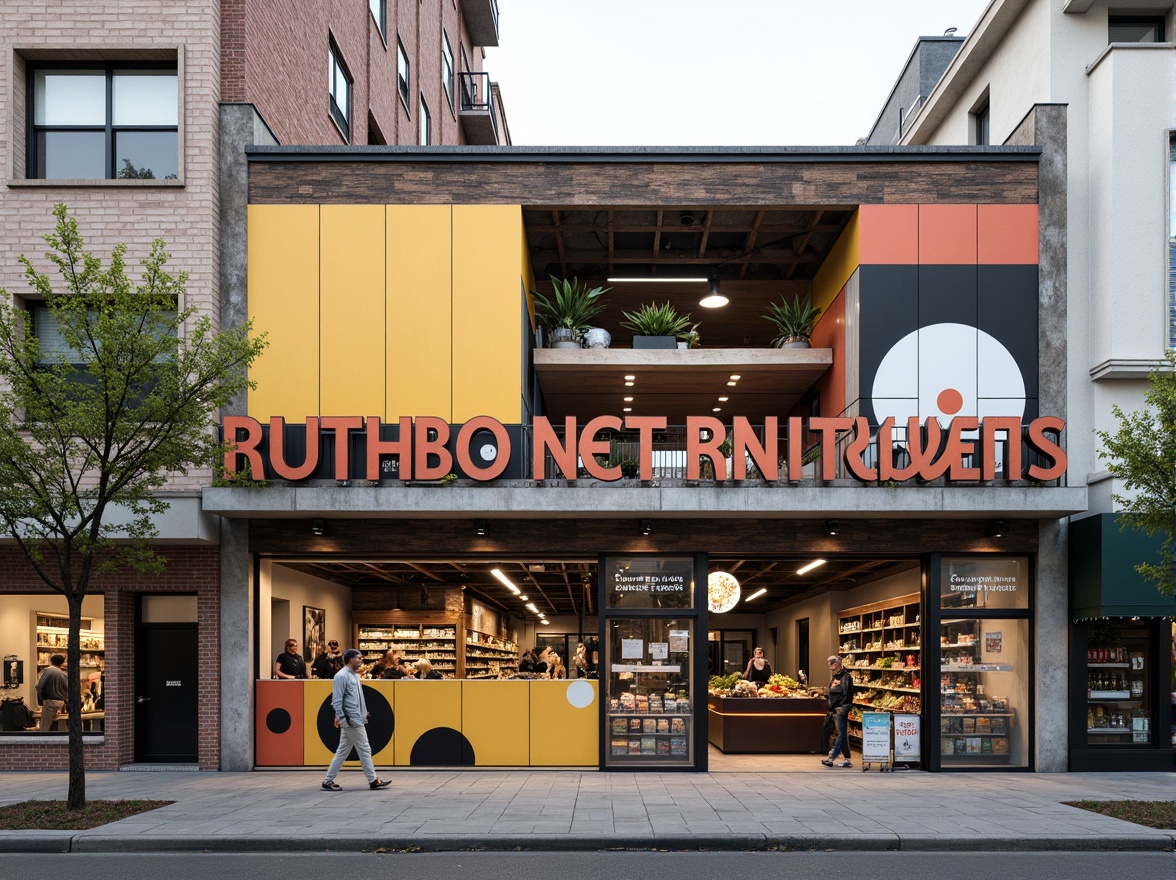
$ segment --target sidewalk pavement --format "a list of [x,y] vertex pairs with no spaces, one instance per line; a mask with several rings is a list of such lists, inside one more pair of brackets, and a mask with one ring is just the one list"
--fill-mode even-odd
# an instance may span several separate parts
[[[0,831],[0,852],[252,852],[409,850],[414,851],[505,850],[586,851],[622,849],[715,850],[827,850],[1040,851],[1095,850],[1173,851],[1176,830],[1159,831],[1064,805],[1062,801],[1127,799],[1170,800],[1176,795],[1176,773],[942,774],[826,769],[816,772],[643,773],[554,770],[386,770],[391,788],[371,792],[359,771],[345,771],[337,778],[345,790],[334,794],[320,789],[322,771],[229,772],[89,772],[86,779],[89,799],[173,799],[172,805],[87,831]],[[10,771],[0,773],[0,803],[66,798],[66,772]]]

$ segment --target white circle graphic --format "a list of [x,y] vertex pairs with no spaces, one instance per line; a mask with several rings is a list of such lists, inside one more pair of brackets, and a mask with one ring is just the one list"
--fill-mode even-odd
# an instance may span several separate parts
[[740,585],[737,579],[729,573],[721,571],[715,571],[708,574],[708,599],[710,613],[724,613],[732,609],[739,601],[741,593]]
[[566,695],[569,704],[578,709],[588,708],[594,703],[595,695],[592,685],[587,680],[576,680],[569,683],[567,688]]
[[1005,346],[988,333],[973,326],[954,323],[943,323],[921,328],[900,339],[881,360],[870,392],[877,421],[893,416],[897,428],[905,426],[909,417],[917,417],[921,422],[932,416],[945,423],[958,416],[1006,416],[1023,418],[1025,409],[1025,382],[1015,359]]
[[492,461],[496,459],[497,455],[497,448],[491,444],[483,444],[479,450],[481,458],[485,461]]

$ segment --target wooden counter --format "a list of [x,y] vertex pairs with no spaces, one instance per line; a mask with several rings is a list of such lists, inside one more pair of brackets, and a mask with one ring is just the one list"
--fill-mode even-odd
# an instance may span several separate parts
[[708,741],[724,753],[816,753],[820,744],[820,736],[827,709],[826,701],[818,698],[737,698],[709,696],[708,701]]

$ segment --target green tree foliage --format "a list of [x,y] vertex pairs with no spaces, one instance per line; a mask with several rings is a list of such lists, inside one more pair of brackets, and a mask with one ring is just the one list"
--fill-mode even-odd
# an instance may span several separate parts
[[1095,431],[1104,448],[1097,454],[1107,462],[1107,469],[1114,477],[1122,480],[1125,494],[1111,496],[1121,511],[1118,518],[1121,526],[1142,531],[1150,537],[1158,533],[1167,535],[1158,560],[1140,562],[1135,568],[1145,579],[1154,583],[1162,596],[1173,597],[1176,579],[1173,574],[1173,534],[1176,510],[1176,353],[1166,353],[1167,368],[1151,372],[1143,410],[1126,414],[1116,405],[1112,410],[1119,427],[1115,432]]
[[[82,603],[94,575],[118,570],[159,571],[165,563],[149,543],[156,533],[152,520],[168,506],[157,494],[169,477],[215,462],[220,446],[215,428],[220,409],[251,384],[247,369],[267,343],[251,336],[248,325],[218,331],[192,307],[182,308],[187,274],[168,272],[164,241],[154,240],[137,285],[126,274],[124,245],[115,246],[108,267],[86,250],[75,220],[58,204],[55,231],[45,237],[58,283],[24,256],[19,257],[33,298],[41,300],[58,327],[63,345],[48,351],[34,332],[29,312],[12,307],[9,292],[0,289],[0,528],[11,535],[45,584],[65,597],[69,611],[67,712],[76,719],[81,711],[80,632]],[[80,724],[70,723],[68,806],[77,809],[85,805],[85,775]]]

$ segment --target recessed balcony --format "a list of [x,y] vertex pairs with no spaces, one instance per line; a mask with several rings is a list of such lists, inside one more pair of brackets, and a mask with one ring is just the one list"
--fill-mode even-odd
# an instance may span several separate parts
[[497,0],[461,0],[461,9],[466,22],[468,32],[473,46],[494,47],[499,46],[499,32],[498,28],[499,14]]

